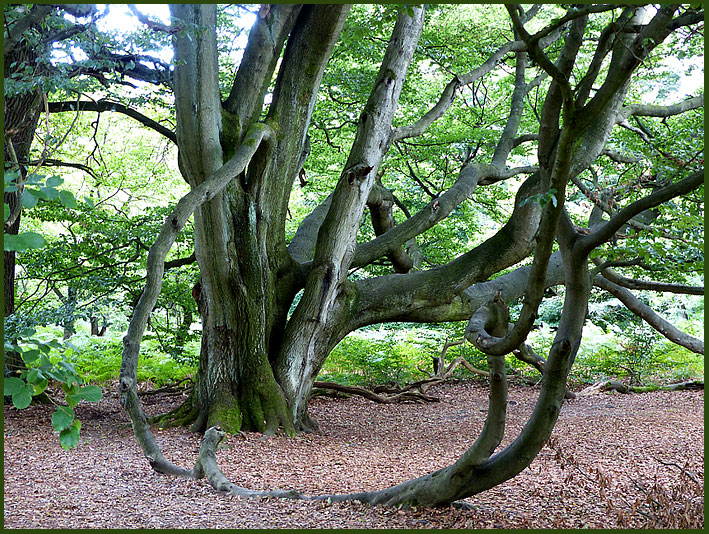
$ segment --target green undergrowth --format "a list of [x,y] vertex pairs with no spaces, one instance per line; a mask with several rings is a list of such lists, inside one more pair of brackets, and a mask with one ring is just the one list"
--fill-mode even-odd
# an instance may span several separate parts
[[[71,337],[66,344],[68,348],[64,350],[64,358],[71,363],[80,375],[88,382],[100,385],[105,384],[119,377],[122,358],[122,340],[119,336],[105,337],[100,337],[78,334]],[[137,373],[138,382],[149,381],[158,386],[173,382],[195,373],[197,369],[197,358],[192,358],[188,361],[179,362],[161,350],[158,342],[153,340],[147,340],[142,343]],[[198,342],[187,346],[187,350],[199,351]],[[59,354],[50,354],[50,359],[59,359]],[[44,336],[52,336],[48,328]]]
[[[647,327],[633,332],[620,332],[606,331],[590,323],[585,327],[583,341],[569,376],[570,385],[579,387],[610,378],[620,379],[632,385],[662,385],[694,379],[704,379],[704,357],[668,341]],[[403,384],[428,377],[433,370],[432,360],[440,354],[446,340],[462,339],[463,324],[456,330],[427,330],[423,328],[369,331],[365,330],[350,334],[332,352],[317,379],[368,387],[381,384]],[[448,348],[445,359],[447,365],[461,355],[475,368],[487,371],[486,356],[467,343]],[[515,374],[528,383],[536,383],[541,377],[538,370],[510,355],[506,359],[507,374]],[[555,330],[545,325],[531,333],[528,341],[539,354],[546,358],[555,334]],[[454,374],[454,378],[481,378],[459,365]]]

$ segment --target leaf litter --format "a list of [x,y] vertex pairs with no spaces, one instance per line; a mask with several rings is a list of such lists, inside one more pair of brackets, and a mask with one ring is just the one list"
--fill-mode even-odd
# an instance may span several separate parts
[[[488,491],[465,500],[466,507],[402,510],[362,504],[239,498],[218,493],[204,480],[179,479],[155,473],[144,459],[114,390],[108,390],[100,403],[82,403],[75,409],[82,422],[80,445],[69,453],[62,449],[51,425],[52,406],[34,405],[22,411],[4,406],[4,528],[586,528],[704,528],[703,462],[704,422],[703,391],[654,392],[641,394],[604,393],[565,401],[553,436],[530,466],[516,477]],[[310,402],[310,413],[320,424],[319,431],[290,438],[279,435],[266,439],[254,432],[231,436],[216,454],[221,468],[233,483],[252,489],[295,489],[309,495],[365,491],[383,488],[449,465],[475,440],[484,422],[488,391],[483,382],[465,381],[438,385],[431,391],[442,401],[428,404],[376,404],[356,396],[341,400],[318,396]],[[184,428],[153,430],[166,457],[178,465],[192,468],[199,449],[199,436]],[[503,447],[518,434],[534,406],[539,389],[512,385],[509,394],[508,418]],[[143,399],[148,415],[166,412],[185,398],[158,394]]]

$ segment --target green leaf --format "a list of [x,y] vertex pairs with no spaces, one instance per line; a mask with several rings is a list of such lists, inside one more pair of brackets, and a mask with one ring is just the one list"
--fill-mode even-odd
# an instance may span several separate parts
[[36,385],[39,384],[43,381],[47,382],[42,372],[42,371],[36,368],[32,368],[28,373],[26,377],[27,383]]
[[18,235],[4,234],[4,250],[9,251],[22,252],[31,249],[37,249],[43,247],[46,243],[44,237],[34,232],[24,232]]
[[17,170],[13,169],[5,170],[4,175],[4,192],[13,192],[17,191],[16,183],[19,176],[20,176]]
[[69,407],[59,406],[52,416],[52,424],[55,431],[59,432],[70,427],[74,421],[75,417],[73,410]]
[[70,191],[62,190],[58,192],[59,199],[64,206],[71,209],[78,209],[78,204],[73,194]]
[[37,185],[41,184],[44,180],[44,177],[45,176],[33,173],[26,177],[26,183],[30,185]]
[[36,349],[30,349],[22,352],[21,355],[22,358],[25,363],[31,363],[38,359],[40,355],[40,351]]
[[30,385],[23,384],[24,387],[19,391],[12,395],[12,402],[15,407],[19,409],[23,409],[29,406],[31,402],[32,398],[32,394],[34,387]]
[[46,182],[46,186],[49,187],[56,187],[60,185],[64,182],[63,178],[57,175],[54,175],[47,178]]
[[20,337],[24,338],[28,338],[36,334],[36,329],[31,327],[25,327],[20,333]]
[[15,377],[4,377],[4,395],[9,396],[13,395],[19,392],[25,388],[25,382],[19,378]]
[[78,405],[78,404],[82,399],[82,397],[80,393],[76,392],[74,393],[65,395],[65,399],[68,405],[73,408],[74,407]]
[[51,378],[57,381],[62,383],[67,381],[67,377],[66,373],[62,370],[55,368],[50,369],[46,370],[46,374]]
[[37,191],[38,196],[47,200],[56,200],[59,196],[59,192],[57,189],[50,187],[43,187]]
[[4,223],[5,221],[6,223],[10,216],[12,211],[9,206],[9,204],[5,203],[4,206]]
[[68,450],[78,445],[81,423],[79,420],[74,420],[72,426],[63,430],[59,434],[59,440],[62,447],[66,450]]
[[21,195],[21,203],[24,209],[29,209],[34,208],[38,202],[38,198],[34,195],[32,191],[28,190],[24,190],[26,191]]
[[102,398],[102,392],[101,388],[97,386],[89,385],[90,386],[85,386],[79,389],[79,395],[85,400],[89,402],[99,402]]
[[78,375],[75,369],[69,362],[64,361],[60,361],[59,360],[58,365],[67,371],[67,372],[72,374],[78,381]]

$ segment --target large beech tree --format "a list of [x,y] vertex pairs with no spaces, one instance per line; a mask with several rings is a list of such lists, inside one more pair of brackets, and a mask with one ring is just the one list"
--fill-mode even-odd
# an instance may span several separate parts
[[[703,157],[680,158],[653,145],[651,128],[630,119],[672,118],[703,107],[703,94],[668,105],[640,104],[632,85],[642,78],[644,65],[671,39],[689,39],[704,20],[703,8],[674,5],[649,6],[579,5],[574,7],[506,5],[507,40],[487,46],[487,57],[465,72],[457,72],[418,117],[396,115],[408,77],[422,62],[416,51],[428,17],[423,6],[402,6],[386,36],[387,46],[367,87],[365,101],[349,110],[357,122],[353,140],[341,156],[335,188],[301,222],[292,238],[287,238],[290,198],[311,153],[310,132],[322,82],[352,10],[346,5],[262,5],[226,95],[220,85],[216,5],[174,4],[170,27],[140,17],[151,30],[172,36],[174,66],[169,83],[175,98],[176,131],[167,133],[177,143],[180,172],[192,188],[167,219],[148,256],[146,284],[125,337],[119,390],[144,454],[157,472],[209,479],[215,488],[237,494],[307,498],[294,491],[256,492],[232,485],[216,465],[215,450],[224,433],[247,429],[266,433],[310,431],[316,427],[306,408],[313,384],[330,351],[350,332],[367,325],[394,321],[433,322],[469,320],[466,338],[487,355],[490,372],[490,403],[483,432],[454,465],[388,489],[348,495],[314,497],[398,505],[444,505],[502,483],[529,465],[551,434],[564,398],[567,374],[580,344],[591,287],[595,284],[610,292],[672,340],[703,354],[703,343],[671,326],[633,296],[628,287],[702,294],[704,288],[631,279],[616,270],[643,262],[613,257],[605,245],[638,232],[658,232],[672,242],[671,229],[658,229],[656,209],[686,198],[702,207]],[[187,424],[205,435],[195,468],[179,468],[163,457],[138,401],[136,375],[141,338],[161,288],[165,257],[190,216],[194,215],[195,253],[202,279],[195,292],[202,320],[202,347],[195,387],[187,402],[160,422]],[[480,152],[470,143],[452,184],[403,220],[395,210],[403,205],[383,181],[387,158],[407,159],[404,143],[427,134],[473,86],[513,68],[501,125],[487,133],[495,136],[493,150]],[[505,355],[529,353],[525,344],[547,287],[564,284],[562,319],[543,368],[543,381],[536,407],[525,427],[510,445],[497,452],[505,429],[506,396]],[[416,240],[449,216],[480,188],[505,181],[517,184],[507,219],[491,236],[448,262],[424,269]],[[597,164],[604,157],[616,165],[644,165],[643,175],[625,187],[601,187]],[[613,140],[620,127],[643,139],[659,154],[644,159]],[[581,222],[571,198],[583,194],[593,207]],[[355,270],[381,263],[391,271],[374,276],[351,276]],[[521,313],[510,323],[505,303],[522,298]],[[532,155],[523,165],[513,151],[523,143]],[[361,240],[363,221],[370,221],[374,238]],[[456,113],[477,114],[477,98]],[[414,170],[419,161],[405,161],[420,186]],[[676,163],[659,168],[658,158]],[[525,120],[533,110],[535,127]],[[533,90],[539,105],[530,104]]]

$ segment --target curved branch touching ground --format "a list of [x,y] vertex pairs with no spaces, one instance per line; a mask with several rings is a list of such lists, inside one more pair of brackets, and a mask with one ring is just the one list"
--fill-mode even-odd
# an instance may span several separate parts
[[259,123],[249,130],[242,145],[237,150],[233,157],[210,177],[181,198],[177,205],[165,221],[158,237],[149,252],[146,267],[147,271],[145,288],[136,306],[123,342],[123,352],[119,383],[119,391],[123,405],[131,419],[136,438],[152,467],[158,472],[198,478],[199,471],[183,469],[173,465],[164,458],[153,436],[145,416],[138,402],[137,389],[137,370],[140,346],[146,325],[161,290],[166,256],[179,233],[188,219],[199,205],[213,198],[226,187],[231,180],[242,172],[263,140],[271,138],[272,130],[267,126]]
[[599,274],[594,277],[593,282],[596,286],[607,291],[612,294],[617,298],[631,311],[646,322],[665,337],[671,341],[688,349],[698,354],[704,354],[704,343],[703,341],[685,333],[680,330],[657,314],[657,313],[638,299],[628,290],[612,282],[603,276]]

